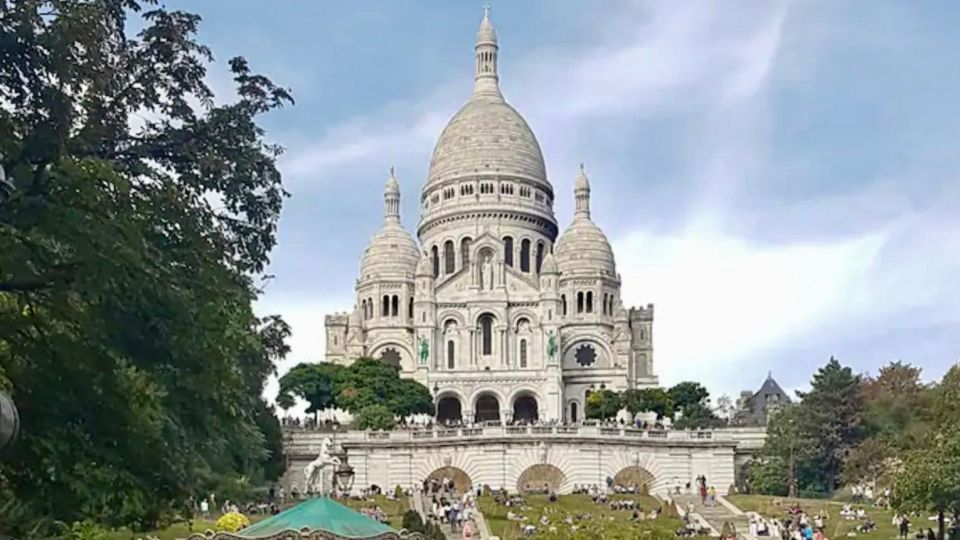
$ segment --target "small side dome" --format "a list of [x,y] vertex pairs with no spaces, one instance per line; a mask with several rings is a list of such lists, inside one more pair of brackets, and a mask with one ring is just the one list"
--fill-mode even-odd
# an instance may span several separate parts
[[617,278],[613,251],[607,238],[600,228],[592,221],[590,211],[590,185],[582,163],[579,174],[575,182],[575,194],[576,208],[573,222],[562,234],[554,247],[559,270],[564,276],[579,275],[600,275]]
[[588,218],[578,218],[562,233],[555,246],[556,264],[561,274],[565,277],[583,275],[603,275],[613,278],[617,276],[613,251],[607,238],[600,228]]
[[365,252],[361,262],[360,281],[383,279],[412,279],[421,254],[414,239],[400,224],[400,187],[393,168],[392,167],[384,189],[384,224],[380,231],[375,234]]
[[553,254],[548,252],[546,256],[542,261],[540,273],[546,275],[551,274],[555,274],[559,273],[557,264]]
[[362,258],[360,274],[360,281],[385,278],[398,279],[402,278],[411,279],[414,275],[420,256],[419,250],[411,235],[398,223],[386,223],[380,231],[374,235]]

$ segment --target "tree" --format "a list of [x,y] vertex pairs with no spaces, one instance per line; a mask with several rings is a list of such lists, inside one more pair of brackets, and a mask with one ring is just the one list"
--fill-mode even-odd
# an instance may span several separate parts
[[936,511],[938,518],[938,539],[943,540],[945,536],[945,516],[947,512],[960,513],[960,423],[957,419],[960,408],[957,401],[960,396],[960,363],[952,367],[937,386],[932,390],[931,409],[934,434],[926,439],[924,446],[906,452],[904,462],[896,478],[893,491],[893,506],[902,511]]
[[403,417],[415,414],[428,414],[433,412],[433,398],[427,388],[415,380],[401,378],[398,369],[375,359],[361,357],[346,367],[329,363],[300,364],[281,377],[277,403],[282,407],[288,408],[294,404],[294,397],[300,397],[310,404],[306,412],[313,413],[333,407],[356,412],[373,405],[384,406],[393,415]]
[[396,423],[394,415],[386,406],[377,404],[365,406],[355,413],[354,418],[354,423],[356,427],[360,429],[379,430],[389,430],[395,427]]
[[613,391],[607,389],[588,393],[586,401],[586,417],[593,419],[607,419],[615,417],[621,408],[620,395]]
[[715,427],[723,423],[709,407],[709,392],[699,383],[687,381],[679,383],[669,389],[667,393],[673,408],[671,416],[679,411],[681,415],[674,425],[681,429],[689,429]]
[[731,422],[736,414],[737,408],[731,397],[727,395],[722,395],[717,399],[714,411],[715,415],[725,423],[725,424]]
[[752,489],[758,493],[796,497],[800,489],[809,490],[817,490],[818,480],[813,471],[815,467],[814,459],[817,443],[816,437],[803,429],[805,425],[802,421],[803,411],[798,405],[778,410],[771,416],[767,426],[767,437],[763,448],[757,461],[757,466],[752,469],[751,482]]
[[849,450],[859,443],[863,434],[863,396],[861,390],[861,378],[853,373],[849,367],[844,367],[832,356],[827,364],[821,368],[814,375],[811,384],[811,391],[807,393],[798,393],[802,401],[797,423],[803,433],[818,440],[818,450],[815,458],[818,465],[820,480],[825,490],[831,493],[838,485],[843,460]]
[[623,392],[622,397],[623,406],[632,414],[644,412],[653,412],[657,414],[657,418],[661,419],[668,416],[672,416],[673,406],[672,402],[667,392],[663,388],[630,389]]
[[688,381],[679,383],[671,388],[667,391],[672,403],[674,412],[705,403],[709,396],[709,392],[700,384],[695,382]]
[[[53,534],[52,520],[71,522],[89,519],[111,526],[152,527],[177,511],[178,504],[216,478],[240,478],[263,467],[279,435],[258,420],[264,406],[260,394],[275,360],[286,354],[289,328],[279,317],[256,318],[251,305],[259,293],[255,283],[276,241],[276,226],[285,193],[276,164],[279,148],[265,142],[257,117],[292,100],[287,91],[251,71],[242,57],[229,61],[238,96],[233,103],[218,106],[204,80],[211,51],[194,39],[200,20],[194,15],[155,7],[154,2],[131,0],[29,0],[5,4],[0,13],[0,121],[0,163],[12,187],[0,208],[0,369],[21,410],[23,428],[21,442],[0,465],[1,492],[21,500],[23,512],[0,514],[0,529],[17,536]],[[134,130],[129,127],[133,117],[144,119]]]
[[327,363],[312,364],[301,363],[290,370],[279,379],[279,391],[276,401],[278,405],[284,409],[288,409],[294,405],[294,398],[299,397],[309,403],[306,413],[315,413],[334,406],[336,399],[337,386],[343,376],[343,367],[337,364]]

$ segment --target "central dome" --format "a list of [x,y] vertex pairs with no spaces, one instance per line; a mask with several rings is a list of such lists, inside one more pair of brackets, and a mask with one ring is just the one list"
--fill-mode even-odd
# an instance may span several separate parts
[[442,132],[433,152],[425,192],[441,182],[466,176],[487,175],[506,176],[539,184],[552,193],[552,188],[546,178],[545,167],[541,149],[530,127],[517,111],[498,96],[475,95],[453,117]]
[[544,161],[540,146],[531,128],[520,114],[505,101],[500,90],[497,71],[498,47],[496,33],[485,10],[475,46],[475,86],[470,99],[450,120],[441,133],[433,152],[427,177],[421,193],[422,211],[418,234],[422,243],[439,227],[455,222],[471,222],[483,228],[495,227],[504,222],[518,223],[544,234],[551,242],[556,236],[557,228],[553,210],[554,192],[547,179]]

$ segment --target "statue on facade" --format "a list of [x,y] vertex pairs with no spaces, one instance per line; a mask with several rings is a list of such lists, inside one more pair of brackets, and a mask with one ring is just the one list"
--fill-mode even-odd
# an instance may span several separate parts
[[494,273],[493,266],[491,261],[492,257],[488,254],[481,267],[481,289],[492,290],[494,283]]
[[340,465],[340,460],[331,454],[332,440],[328,437],[323,439],[318,457],[313,461],[307,464],[304,470],[305,483],[304,486],[304,492],[310,494],[316,493],[324,495],[323,476],[323,472],[325,468],[331,465],[336,466]]
[[427,339],[423,337],[418,337],[419,354],[420,364],[426,364],[428,360],[429,356],[429,343]]
[[558,348],[557,337],[555,333],[551,330],[548,334],[547,353],[550,360],[554,359]]

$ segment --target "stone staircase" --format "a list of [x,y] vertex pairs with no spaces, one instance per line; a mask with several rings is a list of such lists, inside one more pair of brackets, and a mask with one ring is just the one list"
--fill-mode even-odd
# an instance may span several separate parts
[[745,540],[753,540],[749,535],[749,519],[745,514],[718,494],[716,504],[712,506],[702,505],[699,495],[676,495],[672,498],[684,513],[692,503],[693,513],[704,521],[718,534],[722,531],[724,522],[728,522],[735,527],[738,539]]
[[[425,493],[418,489],[412,499],[414,508],[425,522],[429,519],[428,515],[432,508],[432,499]],[[481,540],[496,539],[490,533],[484,517],[478,510],[474,515],[475,528],[474,531],[474,538]],[[442,530],[447,538],[451,540],[457,540],[461,538],[461,532],[453,532],[448,524],[440,524]]]

